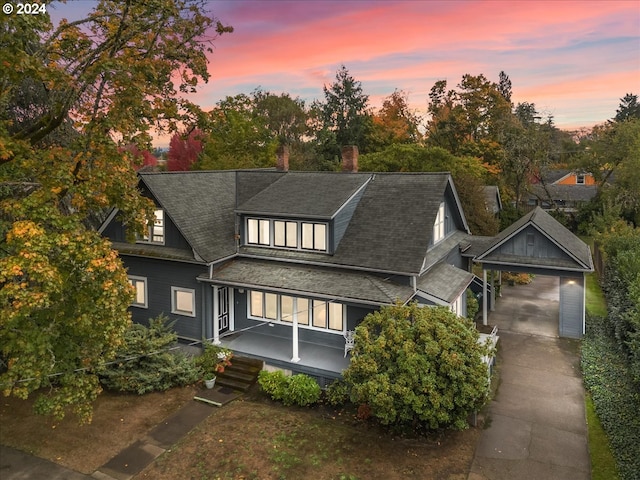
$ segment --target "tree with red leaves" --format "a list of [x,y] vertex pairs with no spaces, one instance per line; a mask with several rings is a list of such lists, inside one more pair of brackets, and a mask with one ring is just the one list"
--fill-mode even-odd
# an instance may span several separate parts
[[171,139],[168,154],[167,169],[170,171],[188,171],[197,159],[203,147],[202,142],[203,132],[198,129],[194,129],[186,137],[176,133]]
[[142,150],[134,144],[131,144],[121,150],[129,152],[133,156],[133,160],[132,165],[135,171],[137,171],[147,166],[154,167],[158,165],[158,159],[152,154],[147,150]]

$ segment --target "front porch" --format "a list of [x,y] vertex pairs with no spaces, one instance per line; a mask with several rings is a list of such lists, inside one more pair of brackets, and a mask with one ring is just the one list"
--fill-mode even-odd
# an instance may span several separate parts
[[343,370],[349,366],[350,356],[344,357],[344,349],[311,343],[298,340],[298,362],[292,361],[293,353],[292,339],[268,334],[267,330],[271,328],[267,323],[254,329],[234,332],[227,332],[220,335],[220,346],[231,349],[235,354],[263,360],[265,364],[291,371],[293,373],[303,373],[315,377],[322,387],[341,376]]

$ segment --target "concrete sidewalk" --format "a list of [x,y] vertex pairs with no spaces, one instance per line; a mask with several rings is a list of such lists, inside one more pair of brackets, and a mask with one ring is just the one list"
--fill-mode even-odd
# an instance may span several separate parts
[[[499,386],[495,397],[488,408],[488,427],[483,431],[478,444],[468,480],[546,479],[561,480],[590,480],[590,463],[584,402],[584,390],[579,364],[579,341],[550,336],[554,324],[557,332],[557,316],[548,314],[557,310],[558,297],[550,293],[551,285],[558,280],[551,277],[538,277],[528,286],[507,287],[488,323],[498,324],[500,340],[498,356]],[[520,312],[533,297],[538,297],[534,311]],[[537,324],[541,334],[532,334]],[[515,331],[519,323],[524,327],[520,331]],[[520,322],[519,315],[527,319]]]

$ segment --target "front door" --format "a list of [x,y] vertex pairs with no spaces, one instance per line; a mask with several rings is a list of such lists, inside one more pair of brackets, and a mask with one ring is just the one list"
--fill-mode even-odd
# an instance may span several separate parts
[[220,333],[227,331],[229,328],[229,292],[228,287],[218,287],[218,296],[217,300],[218,304],[218,325]]

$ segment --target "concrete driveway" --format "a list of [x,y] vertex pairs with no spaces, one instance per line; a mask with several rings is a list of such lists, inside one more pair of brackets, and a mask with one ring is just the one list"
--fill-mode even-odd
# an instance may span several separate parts
[[590,469],[584,401],[584,391],[579,364],[579,341],[558,338],[558,279],[553,277],[536,277],[529,286],[503,286],[503,296],[497,303],[496,310],[489,315],[489,323],[499,325],[499,339],[497,367],[499,385],[495,397],[488,408],[487,427],[481,434],[468,480],[548,479],[590,480]]

